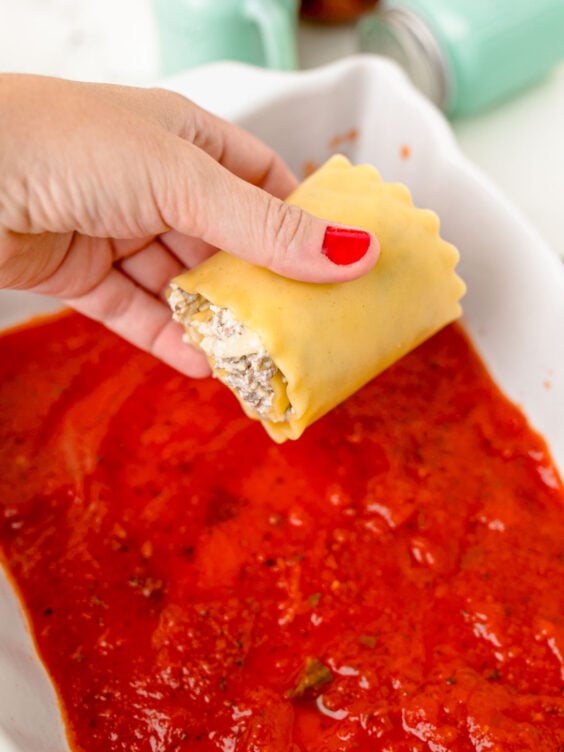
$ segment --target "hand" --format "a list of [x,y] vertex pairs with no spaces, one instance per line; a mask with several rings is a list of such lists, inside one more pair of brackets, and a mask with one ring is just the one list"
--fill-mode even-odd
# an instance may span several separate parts
[[163,296],[171,277],[203,260],[219,247],[286,276],[308,281],[337,282],[352,279],[368,271],[377,259],[378,245],[372,235],[364,238],[369,249],[361,259],[349,265],[331,262],[322,251],[327,223],[281,201],[296,185],[295,178],[277,155],[250,134],[207,113],[183,97],[169,91],[80,83],[36,76],[0,75],[0,287],[29,290],[57,297],[186,374],[199,377],[210,372],[203,354],[180,344],[180,327],[173,322]]

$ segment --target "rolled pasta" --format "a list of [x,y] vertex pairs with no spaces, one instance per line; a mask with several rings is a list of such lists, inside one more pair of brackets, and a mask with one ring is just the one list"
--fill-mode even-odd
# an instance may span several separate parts
[[232,389],[248,416],[259,420],[276,443],[298,438],[312,423],[461,313],[459,301],[466,287],[454,271],[460,255],[454,247],[439,237],[439,220],[433,212],[415,208],[405,185],[384,183],[376,170],[368,165],[352,166],[344,156],[336,155],[301,184],[287,201],[331,222],[361,227],[374,233],[379,239],[382,254],[373,269],[360,279],[338,284],[317,284],[290,280],[221,251],[171,282],[168,298],[175,319],[185,326],[185,340],[205,351],[215,376]]

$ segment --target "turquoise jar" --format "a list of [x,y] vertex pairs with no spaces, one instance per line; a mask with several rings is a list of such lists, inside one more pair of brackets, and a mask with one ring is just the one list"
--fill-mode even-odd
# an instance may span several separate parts
[[359,22],[360,49],[388,56],[398,61],[421,90],[450,116],[472,114],[483,110],[541,80],[564,56],[564,0],[389,0],[377,11]]

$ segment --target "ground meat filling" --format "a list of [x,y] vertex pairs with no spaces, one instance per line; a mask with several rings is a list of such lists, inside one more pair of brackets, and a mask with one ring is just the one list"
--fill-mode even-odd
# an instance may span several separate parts
[[215,375],[235,392],[239,398],[262,420],[286,420],[286,414],[277,417],[272,414],[276,393],[272,383],[275,378],[286,381],[262,344],[258,336],[244,327],[233,315],[230,310],[212,304],[199,294],[186,292],[173,283],[169,292],[168,301],[173,313],[173,318],[185,327],[184,341],[195,345],[205,352]]

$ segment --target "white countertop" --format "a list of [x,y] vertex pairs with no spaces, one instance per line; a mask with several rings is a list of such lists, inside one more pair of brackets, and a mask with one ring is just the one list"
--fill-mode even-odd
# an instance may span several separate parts
[[[0,70],[31,72],[87,80],[143,85],[154,82],[159,76],[156,37],[149,0],[39,0],[0,0]],[[489,176],[536,227],[551,247],[564,259],[563,205],[564,191],[564,65],[560,65],[541,85],[483,115],[454,121],[453,128],[462,151]],[[299,32],[300,66],[308,69],[357,51],[353,27],[330,28],[302,25]]]

